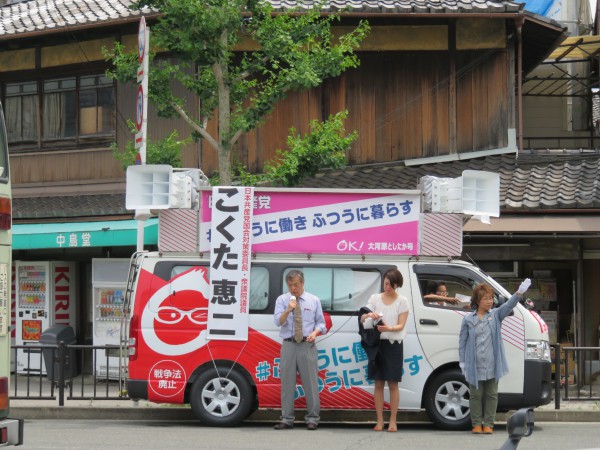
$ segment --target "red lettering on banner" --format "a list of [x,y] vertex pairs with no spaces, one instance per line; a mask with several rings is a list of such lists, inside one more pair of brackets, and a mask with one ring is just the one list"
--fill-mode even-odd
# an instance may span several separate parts
[[[54,307],[55,313],[55,323],[63,322],[66,324],[70,323],[70,267],[57,267],[55,270],[55,303]],[[62,313],[57,313],[62,310],[66,312]]]
[[59,283],[62,280],[66,281],[67,285],[70,281],[70,277],[69,279],[68,273],[70,268],[68,267],[56,267],[55,270],[55,285]]
[[60,324],[70,325],[69,314],[65,314],[63,313],[61,314],[55,314],[55,323]]

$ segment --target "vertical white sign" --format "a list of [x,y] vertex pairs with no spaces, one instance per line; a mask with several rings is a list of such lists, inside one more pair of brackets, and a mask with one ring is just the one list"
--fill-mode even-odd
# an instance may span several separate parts
[[253,188],[247,187],[221,187],[213,187],[212,198],[212,220],[210,245],[211,249],[210,264],[210,296],[207,327],[208,339],[227,340],[243,340],[248,340],[249,307],[251,240]]
[[[135,165],[146,165],[147,120],[148,88],[149,62],[150,40],[150,31],[146,24],[145,17],[141,17],[138,32],[138,57],[139,67],[137,73],[138,91],[136,97],[136,126],[137,132],[135,136],[135,148],[139,150],[136,155]],[[137,251],[143,251],[144,247],[144,222],[150,213],[148,210],[136,210],[135,218],[138,219],[137,228],[137,240],[136,247]]]
[[138,60],[140,65],[137,72],[138,90],[136,98],[136,126],[137,132],[135,136],[135,148],[139,149],[136,158],[135,165],[141,165],[146,164],[147,117],[148,90],[149,52],[150,32],[146,25],[145,17],[141,17],[138,34]]

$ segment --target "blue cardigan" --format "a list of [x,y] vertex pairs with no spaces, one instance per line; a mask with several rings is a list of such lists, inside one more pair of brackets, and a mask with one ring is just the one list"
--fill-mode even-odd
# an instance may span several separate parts
[[[478,319],[475,311],[470,313],[463,318],[459,338],[459,361],[464,373],[467,382],[472,385],[478,388],[477,372],[476,365],[476,331],[475,329]],[[486,316],[491,317],[492,323],[492,342],[495,360],[495,377],[496,381],[509,372],[502,339],[501,328],[502,322],[516,306],[521,296],[514,293],[508,301],[499,307],[490,310]]]

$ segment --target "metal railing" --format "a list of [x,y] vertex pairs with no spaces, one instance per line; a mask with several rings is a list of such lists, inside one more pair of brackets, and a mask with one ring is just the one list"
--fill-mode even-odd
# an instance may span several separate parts
[[[96,346],[92,345],[68,345],[61,341],[56,345],[12,345],[12,361],[21,361],[11,375],[11,387],[10,398],[15,399],[27,399],[58,400],[60,406],[64,406],[65,400],[129,400],[125,385],[123,348],[115,345]],[[600,347],[574,347],[555,344],[553,361],[555,366],[554,395],[555,409],[560,409],[560,401],[600,401]]]
[[41,344],[35,345],[15,345],[11,347],[15,370],[11,374],[11,386],[10,399],[58,400],[60,406],[64,406],[65,400],[129,400],[124,381],[124,369],[120,363],[125,359],[120,357],[121,347],[114,345],[95,346],[91,345],[68,345],[61,341],[56,345]]
[[555,402],[555,409],[560,409],[560,403],[561,399],[565,401],[600,401],[600,347],[575,347],[556,344],[552,346],[554,349],[554,356],[553,360],[555,368],[554,398]]

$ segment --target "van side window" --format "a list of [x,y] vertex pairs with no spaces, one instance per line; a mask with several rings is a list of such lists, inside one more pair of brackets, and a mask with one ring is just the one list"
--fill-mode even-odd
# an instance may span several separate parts
[[[267,268],[259,266],[251,266],[250,281],[250,294],[249,302],[250,310],[264,310],[268,307],[269,291],[269,273]],[[171,279],[191,269],[194,266],[188,265],[178,265],[171,268]]]
[[267,308],[269,300],[269,272],[266,267],[252,266],[250,274],[250,289],[249,310],[264,310]]
[[172,279],[181,274],[187,271],[193,267],[194,266],[186,265],[182,265],[180,266],[174,266],[171,271],[171,275],[170,279]]
[[300,270],[304,273],[305,281],[305,290],[319,297],[324,311],[329,312],[354,312],[367,303],[370,296],[374,293],[380,292],[382,280],[380,271],[376,269],[355,269],[347,267],[289,267],[283,273],[282,286],[286,286],[285,277],[290,270]]
[[[421,274],[419,277],[419,284],[424,305],[432,307],[453,308],[457,308],[470,309],[470,300],[473,289],[469,281],[456,276],[448,275],[443,275]],[[458,303],[453,304],[455,298]]]

